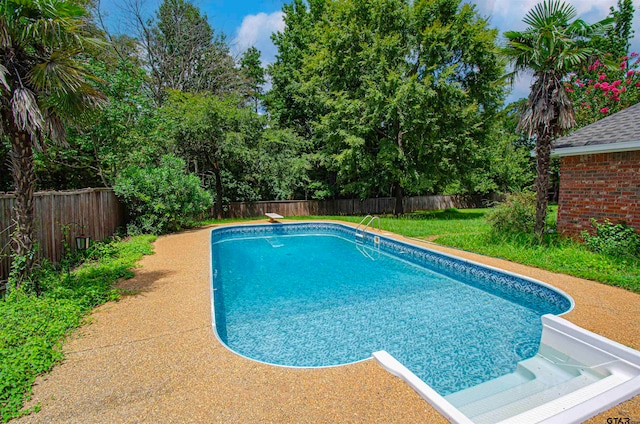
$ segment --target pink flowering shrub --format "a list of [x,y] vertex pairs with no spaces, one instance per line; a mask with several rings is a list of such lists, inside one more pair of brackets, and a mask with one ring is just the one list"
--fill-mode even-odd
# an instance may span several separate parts
[[636,103],[640,102],[640,55],[634,52],[629,56],[621,58],[617,69],[610,69],[598,60],[589,66],[588,70],[579,74],[571,74],[570,79],[565,82],[565,88],[573,104],[576,115],[577,128],[590,124],[608,115],[615,113]]

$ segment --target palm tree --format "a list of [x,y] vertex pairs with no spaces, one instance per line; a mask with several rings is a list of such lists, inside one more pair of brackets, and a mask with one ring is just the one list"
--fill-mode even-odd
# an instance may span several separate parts
[[591,38],[603,34],[612,23],[609,18],[589,26],[581,19],[575,19],[577,14],[573,6],[557,0],[546,0],[537,5],[525,15],[523,20],[529,27],[522,32],[510,31],[505,33],[507,43],[503,51],[513,66],[513,76],[524,71],[532,71],[534,79],[525,109],[520,118],[519,128],[536,137],[537,176],[535,184],[536,194],[536,217],[535,232],[541,240],[544,233],[548,200],[548,193],[551,141],[575,125],[573,106],[564,88],[563,80],[570,72],[578,70],[599,53],[589,42]]
[[13,215],[15,227],[12,238],[13,257],[12,274],[16,288],[29,277],[34,260],[34,210],[33,197],[35,185],[34,149],[42,148],[47,141],[64,142],[65,134],[63,123],[79,115],[82,111],[103,101],[103,96],[89,85],[91,75],[83,68],[80,56],[88,45],[99,46],[101,41],[89,37],[86,11],[74,1],[56,0],[3,0],[0,5],[0,96],[1,136],[8,138],[11,146],[10,163],[15,192]]

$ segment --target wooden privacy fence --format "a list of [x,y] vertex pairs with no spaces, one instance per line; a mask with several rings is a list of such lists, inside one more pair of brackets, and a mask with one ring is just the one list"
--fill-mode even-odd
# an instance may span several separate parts
[[[396,198],[389,197],[368,199],[312,200],[273,201],[249,202],[231,202],[224,216],[231,218],[247,218],[263,216],[267,212],[271,212],[286,216],[337,215],[389,214],[394,212]],[[482,198],[478,196],[453,196],[435,195],[433,196],[420,196],[403,198],[404,212],[412,212],[418,210],[437,210],[455,207],[459,208],[482,207]]]
[[[125,209],[116,197],[112,189],[104,188],[91,189],[75,190],[77,191],[56,191],[38,192],[34,194],[35,218],[35,234],[39,249],[39,255],[54,262],[59,261],[62,257],[64,249],[63,242],[64,238],[63,227],[69,228],[65,241],[74,249],[75,237],[84,234],[93,240],[100,241],[113,235],[118,227],[125,224]],[[0,280],[6,280],[9,272],[10,235],[13,230],[13,222],[11,213],[15,196],[11,194],[0,194]]]

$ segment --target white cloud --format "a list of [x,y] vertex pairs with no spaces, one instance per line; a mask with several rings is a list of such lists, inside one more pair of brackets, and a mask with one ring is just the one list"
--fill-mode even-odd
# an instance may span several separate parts
[[232,43],[232,50],[235,55],[240,55],[250,47],[254,46],[262,52],[261,57],[264,65],[274,62],[277,50],[271,39],[272,33],[284,31],[285,24],[283,18],[284,14],[280,10],[269,14],[263,13],[259,13],[255,15],[249,15],[245,16],[240,27],[236,31],[236,35]]

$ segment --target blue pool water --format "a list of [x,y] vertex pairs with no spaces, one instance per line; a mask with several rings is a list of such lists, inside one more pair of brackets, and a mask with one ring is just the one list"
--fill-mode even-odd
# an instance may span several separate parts
[[309,367],[338,365],[368,359],[374,351],[387,351],[443,396],[514,371],[517,362],[532,356],[537,352],[542,329],[540,317],[546,313],[560,314],[571,308],[571,301],[548,287],[422,249],[384,238],[378,248],[369,237],[364,244],[355,243],[353,229],[335,224],[290,224],[284,225],[230,227],[212,231],[212,248],[215,327],[220,340],[234,351],[250,358],[278,365]]

